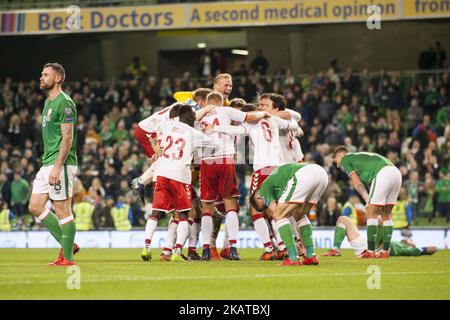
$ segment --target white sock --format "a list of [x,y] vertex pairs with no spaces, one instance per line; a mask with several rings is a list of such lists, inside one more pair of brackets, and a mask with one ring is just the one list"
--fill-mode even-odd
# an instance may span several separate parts
[[198,223],[191,219],[189,219],[189,237],[188,235],[189,243],[189,248],[197,248],[198,241],[200,229],[200,223]]
[[280,251],[284,250],[286,247],[278,231],[278,229],[276,221],[273,219],[272,218],[271,222],[275,238],[276,238],[278,249]]
[[211,235],[213,230],[213,223],[211,215],[204,215],[202,216],[201,225],[201,230],[202,234],[203,246],[205,248],[209,248],[210,246]]
[[297,222],[293,216],[291,216],[287,219],[289,219],[291,225],[292,231],[293,229],[295,239],[301,239],[297,225]]
[[144,185],[146,185],[150,182],[152,181],[154,171],[154,167],[152,166],[151,166],[138,178],[138,182]]
[[150,217],[151,218],[147,219],[144,236],[145,240],[145,244],[147,248],[148,248],[151,242],[154,232],[156,229],[158,222],[159,221],[155,219]]
[[189,224],[187,220],[180,220],[178,224],[178,226],[176,230],[176,248],[177,248],[181,249],[183,246],[185,242],[188,237],[189,229]]
[[225,227],[224,237],[223,246],[224,250],[225,248],[229,248],[230,247],[229,236],[227,229]]
[[273,250],[272,242],[271,242],[269,233],[269,229],[265,220],[263,216],[262,215],[258,216],[255,215],[255,219],[253,222],[255,230],[258,236],[266,251],[269,252]]
[[[173,219],[169,226],[168,231],[167,237],[166,239],[166,243],[164,247],[164,251],[169,251],[170,253],[173,248],[177,236],[177,232],[178,222],[174,222],[174,220]],[[170,252],[169,250],[170,248]]]
[[234,211],[231,211],[227,212],[225,219],[225,227],[228,233],[230,245],[231,247],[235,247],[237,242],[237,238],[239,229],[239,220],[237,212],[233,210]]

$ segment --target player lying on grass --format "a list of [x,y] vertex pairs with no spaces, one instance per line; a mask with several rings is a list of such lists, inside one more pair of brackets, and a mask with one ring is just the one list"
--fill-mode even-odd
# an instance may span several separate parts
[[[268,208],[273,215],[279,232],[283,241],[287,247],[289,257],[283,261],[282,266],[295,266],[303,264],[319,264],[314,252],[311,223],[304,217],[311,207],[318,202],[328,184],[328,176],[325,170],[320,166],[316,164],[300,163],[292,163],[283,165],[274,170],[270,175],[263,183],[260,189],[255,191],[250,197],[252,204],[257,210],[262,211]],[[300,234],[307,252],[307,256],[302,263],[299,258],[289,217],[293,216],[299,228]]]
[[[358,257],[364,254],[367,249],[367,240],[365,236],[360,234],[358,229],[347,216],[342,216],[338,219],[335,231],[334,238],[333,248],[321,256],[341,256],[340,248],[345,237],[355,251],[355,255]],[[437,247],[433,246],[423,247],[419,249],[415,245],[410,239],[404,239],[399,242],[395,241],[390,242],[389,252],[390,256],[411,256],[432,255],[437,251]],[[383,229],[383,222],[380,215],[378,218],[377,248],[377,252],[381,251],[383,247],[383,239],[382,235]]]
[[[353,185],[367,204],[367,250],[360,258],[375,258],[375,248],[378,231],[378,223],[377,216],[381,214],[383,221],[383,249],[379,256],[383,258],[388,258],[391,239],[393,230],[393,226],[391,214],[393,206],[396,204],[402,182],[402,177],[398,168],[388,159],[378,154],[365,152],[350,153],[347,147],[343,146],[339,146],[334,150],[333,158],[339,168],[341,168],[349,177]],[[367,192],[364,183],[371,184],[370,193]]]

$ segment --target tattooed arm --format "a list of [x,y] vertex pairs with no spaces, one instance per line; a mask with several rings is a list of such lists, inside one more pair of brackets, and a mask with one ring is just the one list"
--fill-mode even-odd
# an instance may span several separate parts
[[60,175],[64,164],[67,158],[72,146],[73,140],[73,124],[62,124],[61,127],[62,136],[62,140],[60,144],[60,148],[59,153],[49,177],[49,184],[54,185],[58,184]]

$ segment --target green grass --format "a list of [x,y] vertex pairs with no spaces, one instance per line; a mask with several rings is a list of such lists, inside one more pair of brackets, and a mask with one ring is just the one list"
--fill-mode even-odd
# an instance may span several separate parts
[[[196,262],[162,263],[158,261],[141,262],[139,249],[82,249],[76,258],[81,271],[81,290],[67,290],[66,281],[69,276],[66,269],[47,266],[47,262],[54,260],[57,253],[56,249],[0,249],[0,299],[204,299],[450,299],[450,250],[442,250],[432,256],[391,258],[387,260],[356,260],[351,250],[343,250],[343,257],[320,257],[320,266],[279,267],[276,262],[256,262],[261,250],[246,249],[240,251],[243,261]],[[381,270],[381,290],[371,290],[367,289],[367,267],[376,264]],[[153,250],[154,259],[159,254],[159,250]]]

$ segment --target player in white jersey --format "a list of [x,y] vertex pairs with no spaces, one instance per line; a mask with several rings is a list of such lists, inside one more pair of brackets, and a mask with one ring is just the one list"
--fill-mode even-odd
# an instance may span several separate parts
[[[209,152],[204,151],[201,158],[200,171],[200,178],[201,200],[203,205],[202,222],[201,228],[202,230],[203,246],[202,260],[211,260],[210,247],[209,243],[213,227],[212,217],[214,212],[214,201],[219,197],[223,199],[226,211],[225,226],[229,234],[230,250],[230,260],[239,260],[236,247],[239,224],[237,209],[237,198],[239,194],[235,172],[235,165],[234,158],[236,151],[233,136],[221,133],[212,133],[211,135],[221,142],[214,152]],[[227,107],[223,107],[223,98],[221,94],[213,92],[208,95],[207,100],[207,104],[217,106],[215,109],[207,113],[200,121],[206,124],[230,126],[233,120],[239,123],[248,122],[256,122],[268,115],[264,112],[246,113]]]
[[[286,99],[280,95],[272,93],[265,93],[260,96],[258,100],[258,110],[265,111],[273,116],[276,116],[288,120],[292,120],[299,122],[301,118],[300,114],[297,112],[286,108]],[[280,140],[282,160],[282,164],[296,162],[302,162],[304,157],[298,139],[295,137],[304,135],[302,130],[300,127],[295,131],[284,131],[280,132]],[[278,244],[284,249],[284,245],[278,232],[274,220],[270,219],[272,230]],[[314,207],[311,211],[315,211]]]
[[[211,260],[216,260],[229,259],[229,246],[228,235],[225,228],[225,235],[222,248],[219,255],[217,248],[217,238],[220,231],[221,225],[225,218],[225,211],[224,204],[223,200],[220,198],[215,201],[215,212],[213,216],[213,229],[210,240],[210,246]],[[237,151],[235,158],[237,164],[235,169],[238,171],[238,166],[240,165],[239,160],[245,158],[245,148],[241,149],[238,148],[239,145],[243,136],[239,135],[235,135],[234,137],[235,144]],[[229,107],[240,111],[244,107],[246,103],[245,99],[239,98],[234,98],[229,101]],[[239,212],[240,211],[239,200],[238,202],[238,206],[236,211]],[[232,122],[232,125],[236,124]]]
[[[250,141],[253,151],[253,167],[254,171],[252,178],[250,189],[250,194],[259,189],[264,181],[276,167],[282,164],[279,140],[279,130],[290,131],[294,131],[298,129],[298,125],[296,121],[292,120],[290,121],[284,120],[278,117],[270,117],[272,118],[263,119],[258,122],[253,124],[245,123],[240,126],[215,126],[208,129],[223,133],[249,135]],[[255,229],[261,241],[265,248],[265,251],[259,260],[272,260],[276,259],[276,255],[272,243],[270,239],[269,230],[262,212],[258,211],[250,205],[250,210]],[[250,112],[258,110],[256,105],[248,104],[242,108],[242,112]],[[284,256],[284,252],[280,255]]]
[[[156,135],[156,129],[159,125],[161,123],[168,120],[170,111],[176,106],[178,108],[180,104],[178,102],[167,107],[160,111],[155,113],[139,122],[135,131],[135,135],[136,139],[146,155],[149,160],[150,158],[150,164],[155,161],[155,151],[150,142]],[[145,202],[145,185],[152,181],[153,170],[149,168],[139,177],[132,180],[131,188],[138,201],[143,206]],[[207,94],[211,92],[211,89],[200,88],[195,91],[189,105],[196,111],[205,106]],[[199,118],[210,109],[204,109],[198,113]]]
[[[214,137],[208,137],[199,131],[194,129],[195,114],[190,105],[183,105],[179,107],[177,119],[178,117],[179,121],[170,119],[161,123],[156,130],[158,145],[158,157],[155,173],[156,179],[152,215],[153,219],[149,219],[150,227],[146,229],[146,239],[151,240],[157,224],[157,220],[161,214],[175,210],[179,216],[179,220],[177,230],[177,238],[175,248],[175,254],[172,255],[172,261],[182,261],[181,254],[182,247],[188,236],[189,231],[188,214],[191,209],[192,182],[190,166],[193,158],[194,150],[201,147],[215,147]],[[156,148],[155,139],[152,139],[152,145]]]

